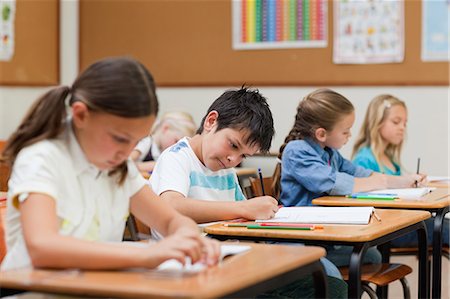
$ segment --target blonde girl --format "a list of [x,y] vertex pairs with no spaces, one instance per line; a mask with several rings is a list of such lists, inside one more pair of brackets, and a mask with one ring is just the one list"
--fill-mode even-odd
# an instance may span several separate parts
[[154,168],[157,159],[164,150],[177,142],[182,138],[186,136],[191,137],[195,134],[196,126],[192,116],[188,113],[180,111],[166,112],[153,127],[151,134],[140,141],[132,152],[130,156],[136,163],[138,169],[142,172],[152,172]]
[[[350,101],[340,94],[328,89],[319,89],[309,94],[299,103],[294,125],[280,149],[278,164],[274,174],[274,194],[279,194],[279,199],[283,206],[305,206],[312,205],[312,200],[317,197],[329,195],[346,195],[351,193],[376,189],[413,186],[416,180],[422,179],[420,175],[412,175],[405,177],[396,177],[379,174],[359,166],[355,166],[348,160],[342,157],[338,150],[346,144],[351,135],[350,131],[355,119],[354,107]],[[348,259],[351,249],[347,246],[342,246],[341,250],[329,250],[327,257],[338,266],[348,264]],[[376,249],[369,249],[365,258],[365,262],[380,262],[380,256]]]
[[406,132],[407,118],[407,109],[405,103],[392,95],[384,94],[374,98],[369,105],[359,134],[354,145],[352,157],[354,164],[379,172],[394,175],[402,175],[400,157],[402,147]]
[[[153,78],[142,64],[131,58],[108,58],[95,63],[80,74],[71,87],[62,86],[51,89],[34,103],[18,128],[10,137],[1,158],[12,165],[7,201],[6,231],[7,253],[1,266],[2,270],[27,267],[98,269],[115,269],[131,267],[154,268],[167,259],[176,259],[183,263],[188,256],[194,261],[204,260],[209,264],[217,263],[218,243],[200,237],[195,223],[177,212],[163,201],[159,200],[139,174],[133,162],[127,159],[137,142],[147,134],[157,114],[158,106]],[[150,227],[157,227],[167,238],[147,248],[141,248],[120,243],[129,211]]]
[[[360,132],[353,149],[353,163],[360,166],[370,169],[376,172],[399,176],[403,174],[400,158],[403,143],[406,134],[407,116],[407,108],[404,102],[394,96],[387,94],[376,96],[369,104]],[[414,233],[410,233],[391,242],[393,246],[400,247],[415,247],[418,245],[417,240],[417,235]],[[449,244],[449,222],[446,218],[443,227],[443,244]],[[429,232],[433,231],[434,217],[425,221]],[[428,233],[428,244],[432,244],[433,233]]]

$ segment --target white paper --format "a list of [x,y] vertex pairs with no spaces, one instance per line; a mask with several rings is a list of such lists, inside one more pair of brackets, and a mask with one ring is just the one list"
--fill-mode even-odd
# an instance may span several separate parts
[[256,220],[256,222],[274,222],[297,223],[326,224],[368,224],[374,209],[373,207],[284,207],[279,209],[274,218],[267,220]]
[[441,182],[450,181],[450,177],[448,176],[427,176],[427,180],[430,182]]
[[[159,265],[157,269],[161,271],[180,271],[184,273],[195,273],[200,272],[206,269],[208,267],[204,264],[199,262],[192,264],[190,258],[187,256],[186,261],[184,266],[178,261],[174,259],[168,260]],[[221,253],[220,260],[223,260],[225,257],[245,252],[251,249],[251,247],[247,245],[221,245]]]
[[377,190],[369,192],[366,193],[369,194],[386,194],[386,193],[390,194],[394,194],[401,199],[420,199],[420,198],[437,188],[433,188],[425,187],[423,188],[414,188],[392,189],[387,189]]

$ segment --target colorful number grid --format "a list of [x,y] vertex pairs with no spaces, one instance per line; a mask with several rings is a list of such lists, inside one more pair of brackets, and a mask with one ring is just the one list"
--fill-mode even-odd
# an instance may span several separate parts
[[327,39],[327,0],[233,0],[233,40],[235,49],[279,48],[296,47],[325,47]]

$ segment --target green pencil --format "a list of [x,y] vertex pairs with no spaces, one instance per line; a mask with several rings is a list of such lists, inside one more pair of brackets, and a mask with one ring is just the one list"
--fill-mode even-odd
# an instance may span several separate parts
[[303,227],[285,226],[269,226],[251,225],[247,225],[247,229],[272,229],[291,230],[314,230],[314,227]]

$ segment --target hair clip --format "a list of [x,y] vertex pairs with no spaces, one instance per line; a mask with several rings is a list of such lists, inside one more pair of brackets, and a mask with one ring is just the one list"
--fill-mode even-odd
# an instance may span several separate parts
[[276,162],[280,164],[282,163],[282,160],[280,158],[276,158]]
[[391,108],[392,105],[391,104],[388,100],[384,100],[383,105],[384,103],[384,108],[386,109]]

